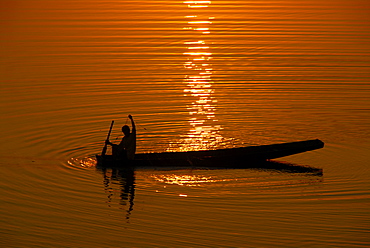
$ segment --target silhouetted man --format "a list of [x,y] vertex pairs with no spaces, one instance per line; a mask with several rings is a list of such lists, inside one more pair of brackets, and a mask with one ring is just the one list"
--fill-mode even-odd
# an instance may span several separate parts
[[106,140],[106,144],[111,145],[112,147],[112,152],[113,156],[117,159],[124,159],[133,160],[134,158],[135,153],[136,149],[136,129],[135,124],[131,115],[128,115],[128,117],[131,121],[132,128],[132,132],[130,132],[130,130],[129,126],[125,125],[122,127],[122,131],[124,135],[124,136],[121,141],[118,145],[112,143],[108,140]]

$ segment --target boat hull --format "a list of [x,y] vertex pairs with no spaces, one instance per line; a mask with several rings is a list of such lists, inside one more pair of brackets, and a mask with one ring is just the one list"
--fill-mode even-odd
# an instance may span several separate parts
[[314,140],[310,140],[286,143],[268,145],[254,146],[202,151],[178,152],[148,153],[135,154],[135,160],[128,162],[126,161],[116,160],[115,161],[111,155],[100,156],[102,155],[96,155],[98,166],[119,167],[123,167],[127,166],[134,167],[206,167],[239,168],[240,167],[246,168],[251,167],[258,162],[262,162],[267,160],[279,158],[300,153],[323,148],[325,144],[320,140],[316,139]]

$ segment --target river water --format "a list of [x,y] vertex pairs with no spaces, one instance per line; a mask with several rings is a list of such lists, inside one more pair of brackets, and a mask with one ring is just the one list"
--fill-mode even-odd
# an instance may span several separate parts
[[[4,247],[363,247],[370,246],[370,138],[370,4],[364,0],[320,1],[316,0],[218,1],[177,1],[157,0],[131,1],[63,0],[57,1],[35,0],[9,0],[0,2],[1,127],[0,174],[0,244]],[[258,169],[198,170],[191,169],[171,170],[140,169],[133,172],[96,169],[94,155],[101,152],[112,119],[116,121],[110,141],[115,142],[120,139],[120,127],[126,123],[128,113],[133,115],[138,129],[137,152],[184,151],[287,142],[319,138],[325,142],[325,148],[277,160],[322,169],[323,175]]]

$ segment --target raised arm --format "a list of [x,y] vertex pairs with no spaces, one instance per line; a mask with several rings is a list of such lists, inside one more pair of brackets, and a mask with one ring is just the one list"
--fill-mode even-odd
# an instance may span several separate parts
[[136,134],[136,127],[132,116],[130,115],[128,115],[128,117],[131,121],[132,128],[132,132],[135,132]]

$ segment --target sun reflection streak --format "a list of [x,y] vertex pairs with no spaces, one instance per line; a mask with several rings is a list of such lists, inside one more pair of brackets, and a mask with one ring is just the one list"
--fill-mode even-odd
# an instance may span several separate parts
[[159,182],[171,185],[175,185],[191,187],[197,187],[201,186],[206,183],[211,183],[223,181],[225,180],[216,179],[212,177],[208,176],[194,175],[184,175],[168,174],[166,175],[152,175],[152,178]]
[[212,58],[211,46],[211,42],[207,41],[210,33],[210,27],[214,18],[205,13],[204,9],[210,6],[211,1],[185,1],[184,4],[188,4],[190,14],[185,16],[187,26],[184,27],[183,30],[194,37],[193,40],[188,40],[184,42],[187,50],[183,54],[187,59],[183,66],[189,71],[184,78],[184,82],[187,86],[184,90],[184,96],[190,98],[192,103],[187,106],[190,117],[189,119],[190,129],[187,135],[183,136],[179,142],[171,143],[167,151],[188,151],[218,149],[225,145],[230,141],[221,136],[220,131],[223,128],[218,123],[216,116],[216,105],[217,101],[214,96],[214,90],[212,87],[213,82],[211,77],[213,73],[213,70],[211,62]]
[[211,3],[211,1],[185,1],[184,4],[187,4],[189,8],[207,8]]

